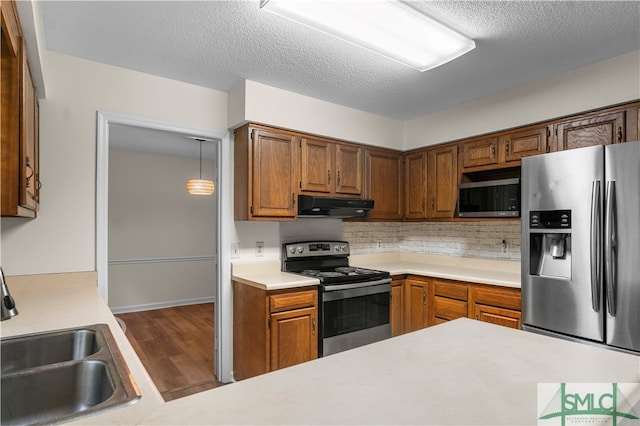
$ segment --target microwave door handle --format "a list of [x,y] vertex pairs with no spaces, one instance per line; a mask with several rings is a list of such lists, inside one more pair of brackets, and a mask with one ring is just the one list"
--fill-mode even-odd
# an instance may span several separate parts
[[600,308],[601,269],[602,259],[601,222],[600,193],[600,180],[594,180],[592,187],[591,212],[590,247],[591,290],[592,298],[592,306],[594,311],[599,312]]
[[607,181],[605,208],[605,223],[604,250],[606,287],[607,307],[608,311],[611,316],[616,316],[616,303],[615,299],[616,295],[617,275],[616,266],[617,262],[616,255],[617,243],[616,204],[615,181]]

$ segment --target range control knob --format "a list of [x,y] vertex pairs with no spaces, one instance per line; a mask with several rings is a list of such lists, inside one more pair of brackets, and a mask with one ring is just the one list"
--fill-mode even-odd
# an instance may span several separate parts
[[336,244],[334,248],[335,253],[336,252],[339,252],[340,250],[340,245]]
[[297,248],[297,252],[300,254],[301,254],[305,251],[304,250],[303,246],[298,246]]
[[348,248],[346,244],[342,244],[341,247],[341,251],[345,252],[345,250],[346,252]]
[[295,254],[296,250],[296,247],[294,246],[289,246],[288,250],[290,254]]

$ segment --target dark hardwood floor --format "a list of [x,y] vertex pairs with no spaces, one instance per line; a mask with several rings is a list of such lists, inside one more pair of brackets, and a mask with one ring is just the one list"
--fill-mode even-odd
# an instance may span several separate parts
[[121,314],[115,315],[126,324],[126,335],[165,401],[172,400],[223,385],[216,378],[214,372],[214,307],[212,303],[208,303]]

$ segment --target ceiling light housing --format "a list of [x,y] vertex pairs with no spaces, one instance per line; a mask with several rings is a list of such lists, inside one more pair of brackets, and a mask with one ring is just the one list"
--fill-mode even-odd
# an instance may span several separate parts
[[475,42],[404,4],[397,1],[389,0],[358,1],[352,0],[261,0],[260,7],[265,10],[360,46],[422,72],[442,65],[466,53],[475,48]]

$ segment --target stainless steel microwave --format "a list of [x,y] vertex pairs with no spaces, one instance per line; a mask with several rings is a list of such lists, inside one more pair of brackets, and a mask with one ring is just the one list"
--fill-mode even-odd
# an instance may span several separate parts
[[458,217],[480,218],[485,217],[520,217],[520,178],[511,178],[509,179],[503,179],[459,184],[458,190]]

